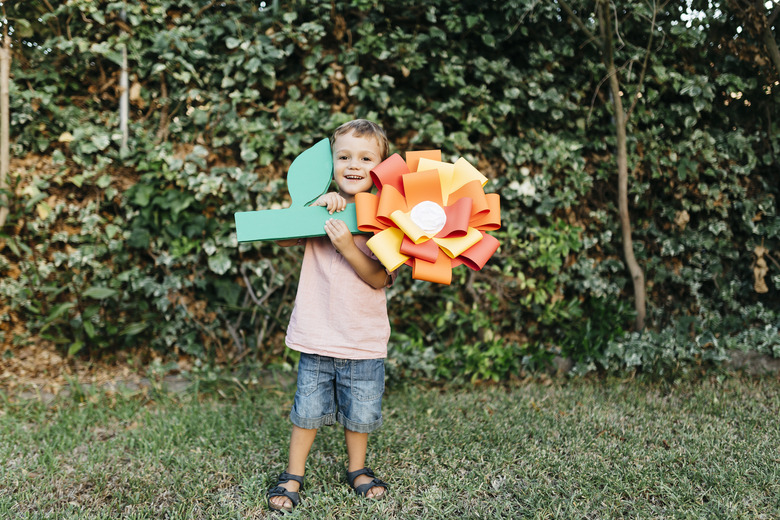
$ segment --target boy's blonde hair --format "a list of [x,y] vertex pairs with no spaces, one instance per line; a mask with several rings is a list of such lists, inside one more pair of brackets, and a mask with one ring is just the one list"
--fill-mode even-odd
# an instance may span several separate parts
[[330,140],[332,147],[337,137],[350,133],[353,133],[355,137],[372,137],[376,139],[379,145],[381,160],[386,159],[389,153],[389,143],[385,131],[377,124],[371,121],[364,119],[356,119],[340,125],[334,132]]

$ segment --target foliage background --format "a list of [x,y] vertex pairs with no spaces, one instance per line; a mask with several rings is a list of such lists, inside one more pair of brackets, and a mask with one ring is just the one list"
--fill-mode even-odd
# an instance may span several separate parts
[[[389,293],[393,329],[389,365],[393,377],[414,374],[434,378],[500,379],[545,366],[555,356],[571,358],[576,372],[639,368],[662,373],[723,359],[732,348],[750,349],[780,357],[780,220],[777,216],[780,84],[761,43],[747,30],[741,12],[723,2],[666,3],[657,15],[652,44],[648,47],[652,3],[629,0],[617,2],[617,57],[626,99],[642,94],[629,120],[630,199],[636,252],[647,276],[649,328],[632,332],[631,286],[621,255],[611,106],[601,59],[554,1],[459,2],[394,0],[391,5],[360,0],[324,2],[252,2],[70,0],[59,5],[34,0],[6,3],[8,20],[26,20],[32,31],[14,33],[11,94],[12,165],[10,174],[11,216],[0,233],[0,334],[6,358],[29,342],[52,341],[68,354],[115,353],[145,347],[224,363],[250,358],[264,364],[295,362],[282,343],[302,252],[266,243],[236,244],[232,216],[235,211],[280,207],[287,197],[283,176],[293,157],[354,116],[377,120],[387,129],[394,151],[440,148],[449,160],[463,155],[491,179],[486,189],[502,195],[501,249],[482,272],[457,269],[451,287],[412,281],[405,270]],[[119,76],[122,46],[127,47],[131,76],[131,142],[123,150],[118,120]],[[757,245],[766,248],[768,293],[754,290]],[[588,23],[592,1],[571,2]]]

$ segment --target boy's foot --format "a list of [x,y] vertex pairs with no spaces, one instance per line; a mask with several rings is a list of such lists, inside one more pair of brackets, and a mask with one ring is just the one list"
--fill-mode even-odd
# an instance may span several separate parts
[[356,471],[347,473],[347,481],[357,494],[372,499],[382,499],[387,492],[387,484],[376,477],[370,468],[364,468]]
[[[386,492],[386,488],[381,486],[374,486],[369,488],[365,495],[368,498],[379,498]],[[358,488],[362,485],[368,484],[372,483],[374,479],[366,475],[361,475],[356,478],[354,482],[354,487]]]
[[303,477],[283,472],[278,479],[277,485],[268,491],[268,502],[270,510],[291,512],[298,504],[300,500],[299,493],[303,483]]

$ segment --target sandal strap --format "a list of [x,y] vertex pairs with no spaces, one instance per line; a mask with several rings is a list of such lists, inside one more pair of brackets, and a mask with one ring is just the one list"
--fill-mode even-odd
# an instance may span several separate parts
[[366,475],[374,479],[375,475],[371,469],[367,467],[363,468],[352,472],[347,472],[346,474],[349,485],[354,488],[354,481],[357,477],[362,475]]
[[277,480],[277,485],[280,485],[289,481],[294,481],[300,484],[302,489],[304,482],[304,477],[302,476],[291,474],[286,472],[282,472],[279,476]]
[[292,501],[294,506],[298,505],[299,499],[299,493],[290,491],[281,486],[276,486],[276,487],[269,489],[267,493],[268,498],[276,497],[280,496],[284,496],[288,498]]
[[275,511],[283,510],[285,508],[277,508],[272,505],[270,501],[270,498],[282,496],[287,498],[292,502],[293,508],[299,504],[300,500],[299,492],[290,491],[280,485],[292,480],[298,482],[300,485],[299,491],[303,488],[303,477],[284,472],[279,475],[277,485],[274,487],[268,490],[267,495],[269,506],[269,508]]
[[[388,485],[384,482],[377,478],[370,468],[363,468],[352,472],[347,472],[347,477],[349,485],[353,488],[358,495],[365,496],[370,489],[374,487],[382,487],[388,490]],[[354,482],[357,477],[363,475],[365,475],[372,478],[371,482],[366,483],[356,487],[354,486]]]

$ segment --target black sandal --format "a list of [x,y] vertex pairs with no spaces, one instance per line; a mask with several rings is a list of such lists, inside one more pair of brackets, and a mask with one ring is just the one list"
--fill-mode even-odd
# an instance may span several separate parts
[[[291,512],[300,502],[299,492],[291,492],[280,485],[291,480],[299,483],[300,485],[299,491],[303,488],[303,477],[284,472],[279,475],[276,486],[268,490],[267,494],[269,510],[274,511],[278,511]],[[274,507],[270,498],[282,496],[288,498],[292,503],[292,507],[288,508],[283,507],[281,508]]]
[[[373,497],[373,499],[379,499],[384,498],[387,493],[388,487],[386,483],[375,477],[373,471],[369,468],[365,468],[351,472],[346,472],[347,480],[350,486],[354,489],[355,493],[361,496],[366,497],[367,492],[374,487],[381,487],[385,489],[385,492],[378,496]],[[372,478],[371,482],[355,487],[354,482],[357,477],[362,475],[366,475]]]

